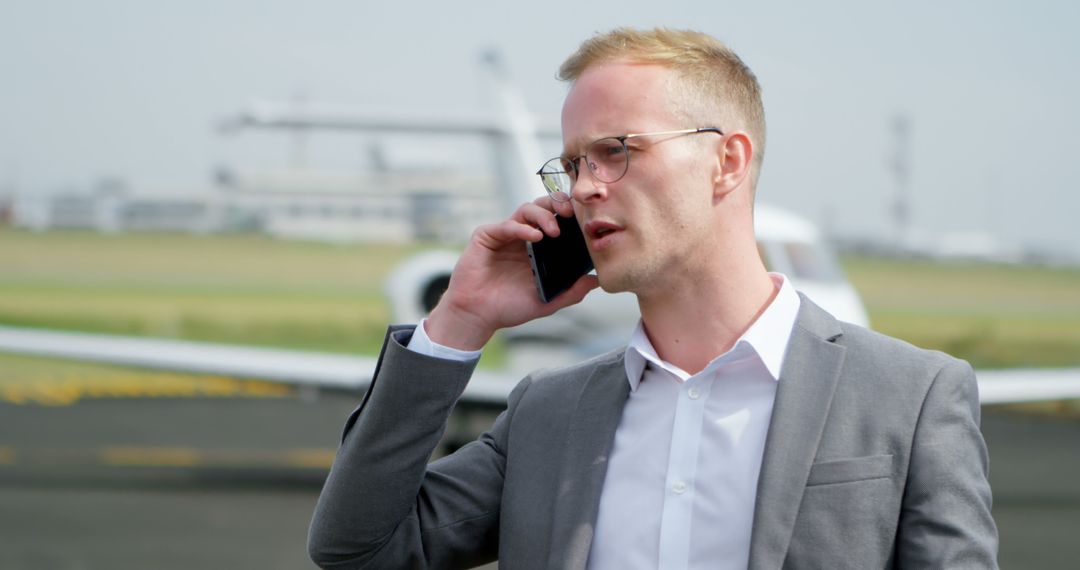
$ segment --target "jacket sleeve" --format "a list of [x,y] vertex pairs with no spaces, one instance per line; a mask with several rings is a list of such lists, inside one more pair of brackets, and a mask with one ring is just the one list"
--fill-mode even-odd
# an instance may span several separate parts
[[[447,568],[470,567],[494,560],[497,556],[499,514],[505,459],[505,441],[511,413],[502,412],[491,430],[453,454],[429,465],[428,460],[443,434],[450,411],[466,385],[476,363],[455,362],[414,353],[405,348],[412,329],[390,329],[371,384],[362,403],[347,421],[343,440],[317,504],[308,537],[309,556],[322,568]],[[528,385],[525,380],[514,391],[509,402],[517,402]]]
[[977,383],[973,372],[968,363],[950,358],[937,374],[924,400],[915,432],[898,533],[897,563],[899,568],[997,568],[997,530],[991,515],[992,498],[988,478],[988,453],[979,428],[980,412]]

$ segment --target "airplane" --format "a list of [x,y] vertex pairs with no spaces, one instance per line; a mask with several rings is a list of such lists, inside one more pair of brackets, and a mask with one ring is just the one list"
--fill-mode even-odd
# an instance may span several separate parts
[[[414,112],[376,107],[260,102],[219,124],[219,128],[228,134],[250,129],[297,131],[331,130],[370,133],[477,136],[488,139],[498,168],[496,181],[504,215],[543,194],[535,170],[544,160],[539,141],[545,137],[558,137],[561,129],[552,122],[531,116],[497,52],[487,51],[480,61],[499,105],[489,112],[472,111],[448,113]],[[770,270],[782,272],[803,292],[840,319],[867,327],[870,321],[855,289],[843,276],[840,267],[815,224],[792,213],[761,203],[755,206],[755,225],[761,256]],[[593,294],[580,304],[504,332],[505,342],[519,349],[510,351],[514,369],[529,369],[528,345],[543,344],[538,361],[551,364],[554,350],[565,352],[559,360],[574,361],[625,344],[639,317],[636,301],[631,294]],[[393,322],[419,322],[434,306],[447,285],[457,257],[457,251],[426,251],[404,261],[391,272],[386,287]]]
[[[375,358],[256,347],[0,326],[0,351],[183,372],[282,382],[304,389],[361,391],[369,384],[375,367]],[[551,133],[529,115],[496,56],[489,54],[484,59],[501,102],[501,112],[442,115],[376,109],[259,104],[222,125],[224,129],[334,129],[369,132],[478,134],[489,138],[500,157],[500,186],[506,212],[539,195],[539,182],[531,173],[543,162],[538,137]],[[593,293],[582,304],[505,332],[511,362],[506,371],[478,370],[459,402],[459,411],[489,413],[500,410],[521,372],[543,365],[576,360],[625,344],[638,318],[636,302],[631,295]],[[754,210],[760,252],[769,269],[785,273],[800,290],[842,320],[868,326],[867,314],[853,286],[845,278],[815,224],[795,214],[760,204]],[[451,251],[426,251],[401,263],[389,276],[386,286],[394,322],[416,323],[434,306],[447,284],[458,253]],[[987,404],[1080,398],[1080,368],[1049,370],[978,370],[981,403]]]

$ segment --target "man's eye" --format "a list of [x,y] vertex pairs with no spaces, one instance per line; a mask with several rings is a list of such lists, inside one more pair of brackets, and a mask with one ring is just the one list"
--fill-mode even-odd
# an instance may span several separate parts
[[569,159],[562,159],[562,167],[565,173],[572,179],[576,179],[577,172],[579,165],[580,157],[576,157]]
[[597,157],[601,159],[607,159],[616,158],[624,154],[625,148],[623,144],[616,139],[606,139],[597,142],[594,146],[594,151]]

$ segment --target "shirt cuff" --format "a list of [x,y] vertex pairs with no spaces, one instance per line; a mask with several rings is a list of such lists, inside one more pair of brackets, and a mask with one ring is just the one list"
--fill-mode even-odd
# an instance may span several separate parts
[[461,350],[438,344],[431,340],[426,333],[425,324],[427,319],[423,319],[417,326],[407,347],[411,351],[429,356],[462,362],[479,359],[483,350],[470,351]]

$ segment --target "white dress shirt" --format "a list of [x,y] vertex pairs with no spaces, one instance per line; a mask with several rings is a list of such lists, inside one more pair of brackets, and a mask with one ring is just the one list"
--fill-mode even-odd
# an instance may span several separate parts
[[479,359],[481,355],[482,351],[469,351],[457,349],[439,344],[431,340],[426,333],[425,323],[427,319],[423,319],[418,325],[414,331],[407,348],[412,351],[429,356],[462,362]]
[[659,358],[640,323],[626,353],[625,363],[631,391],[617,429],[602,493],[588,567],[594,570],[673,569],[744,569],[748,567],[751,531],[758,478],[781,365],[801,301],[783,275],[769,274],[780,291],[767,308],[726,354],[719,355],[694,376]]
[[[772,273],[771,277],[779,291],[773,301],[729,351],[716,357],[699,374],[691,375],[658,357],[640,322],[626,351],[625,364],[631,391],[618,426],[600,499],[599,513],[587,567],[593,570],[747,568],[749,558],[750,536],[758,477],[780,369],[800,303],[798,295],[783,275]],[[460,351],[431,342],[421,321],[407,348],[424,354],[458,360],[478,359],[480,352]]]

